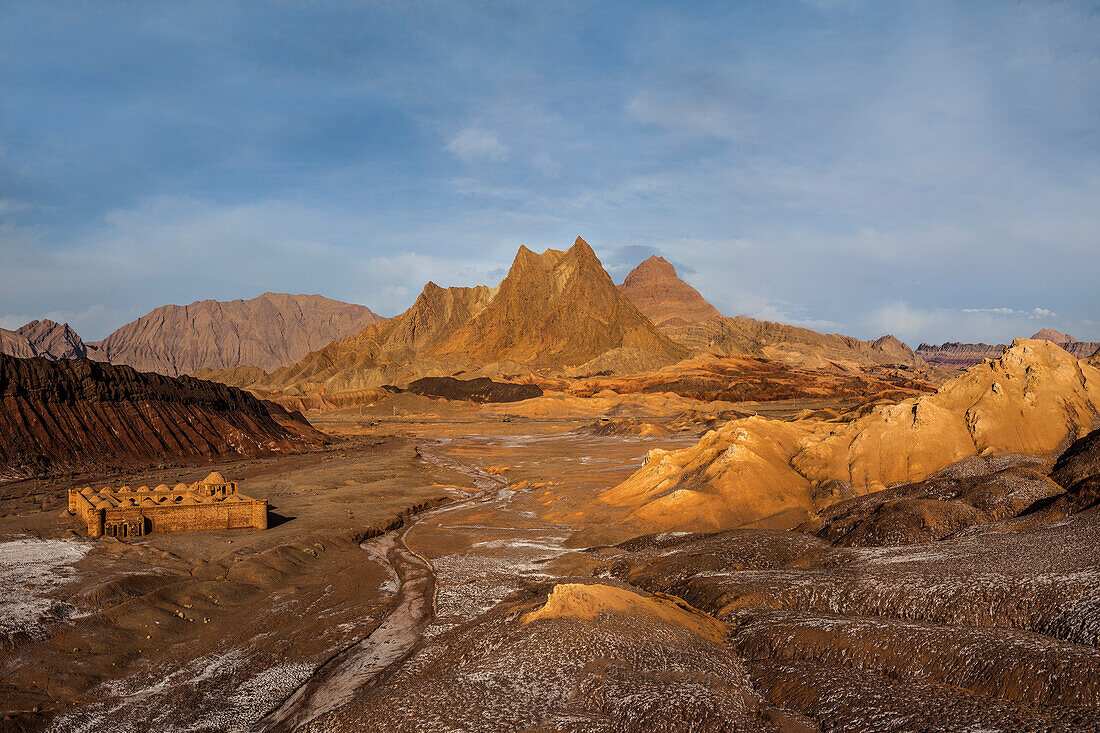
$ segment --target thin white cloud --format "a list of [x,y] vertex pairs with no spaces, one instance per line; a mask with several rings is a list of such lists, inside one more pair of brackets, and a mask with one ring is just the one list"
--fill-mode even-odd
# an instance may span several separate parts
[[1057,314],[1047,308],[1036,307],[1030,310],[1019,310],[1007,307],[973,307],[960,309],[963,313],[972,314],[992,314],[996,315],[1024,317],[1032,319],[1037,319],[1057,317]]
[[29,210],[31,206],[25,202],[10,198],[4,198],[0,200],[0,216],[4,216]]
[[464,129],[452,138],[444,148],[467,164],[472,164],[484,161],[499,163],[504,161],[508,158],[509,149],[499,141],[495,133],[480,127],[472,126]]
[[[942,308],[922,308],[897,299],[883,304],[867,313],[861,325],[863,330],[878,333],[891,332],[914,347],[921,342],[935,343],[945,340],[942,335],[950,334],[949,340],[980,343],[1010,343],[1013,339],[1030,336],[1040,325],[1071,331],[1071,325],[1057,320],[1057,315],[1048,309],[1037,307],[1030,310],[1022,310],[1005,307],[972,307],[956,309]],[[1040,324],[1036,321],[1049,321]]]

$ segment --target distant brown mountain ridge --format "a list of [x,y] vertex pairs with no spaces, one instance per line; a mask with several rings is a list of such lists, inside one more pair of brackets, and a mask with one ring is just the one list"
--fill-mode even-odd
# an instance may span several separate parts
[[247,367],[267,371],[292,363],[334,340],[359,332],[368,325],[386,320],[364,306],[337,301],[318,295],[299,295],[269,292],[252,299],[227,301],[203,300],[185,306],[165,305],[120,328],[101,341],[85,343],[68,325],[47,320],[33,321],[14,331],[0,329],[0,352],[22,358],[41,356],[52,360],[86,358],[131,366],[138,370],[176,376],[204,370],[208,372]]
[[309,352],[383,319],[365,306],[346,303],[315,295],[266,293],[250,300],[217,301],[213,300],[198,301],[187,306],[165,305],[120,328],[102,341],[90,344],[90,355],[99,360],[132,366],[140,371],[152,371],[172,376],[191,373],[203,368],[219,370],[244,365],[268,371],[299,360]]
[[59,324],[51,320],[34,320],[15,330],[0,329],[0,353],[22,358],[43,357],[50,359],[61,359],[88,357],[88,349],[84,342],[68,324]]
[[[1000,344],[947,342],[939,345],[921,343],[916,352],[929,364],[936,366],[959,369],[966,369],[987,359],[997,359],[1008,346]],[[1095,356],[1100,349],[1100,342],[1082,342],[1069,335],[1052,329],[1044,328],[1032,335],[1031,339],[1048,341],[1058,345],[1078,359],[1085,359]]]

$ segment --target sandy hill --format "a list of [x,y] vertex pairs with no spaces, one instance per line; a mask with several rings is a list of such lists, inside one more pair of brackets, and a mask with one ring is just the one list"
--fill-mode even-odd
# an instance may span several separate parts
[[358,335],[338,341],[252,385],[257,389],[292,394],[357,390],[388,383],[406,383],[418,377],[453,374],[458,371],[519,374],[536,371],[587,370],[635,371],[671,364],[685,357],[688,351],[669,340],[620,293],[587,243],[580,237],[568,251],[548,250],[541,255],[521,246],[507,276],[498,287],[442,288],[430,282],[409,310],[389,321],[369,327]]
[[943,385],[937,392],[878,407],[850,421],[813,419],[785,422],[754,417],[735,421],[705,435],[697,445],[680,451],[651,451],[642,469],[600,497],[600,504],[628,513],[622,528],[625,533],[676,530],[710,531],[755,523],[784,528],[845,496],[865,494],[893,485],[921,480],[968,455],[1012,453],[1048,455],[1065,448],[1100,422],[1100,371],[1045,340],[1018,340],[995,361],[973,367]]
[[[928,363],[935,366],[964,369],[979,363],[984,360],[997,358],[1007,347],[1002,344],[948,342],[940,345],[921,343],[916,352]],[[1082,342],[1069,335],[1052,329],[1044,328],[1034,334],[1031,338],[1035,340],[1044,340],[1057,344],[1074,356],[1080,359],[1089,358],[1100,350],[1100,342]]]
[[250,300],[217,301],[211,300],[199,301],[185,306],[165,305],[118,329],[101,342],[90,343],[89,355],[99,360],[132,366],[140,371],[152,371],[172,376],[190,373],[203,368],[218,370],[244,365],[270,370],[296,361],[336,339],[345,337],[383,319],[368,308],[313,295],[266,293]]
[[87,357],[88,349],[82,340],[68,324],[59,324],[51,320],[46,319],[32,321],[13,331],[0,328],[0,353],[22,358],[43,357],[50,359],[65,359]]
[[662,257],[653,255],[633,269],[618,288],[644,315],[660,327],[666,323],[696,323],[721,316],[720,312],[702,297],[697,290],[679,278],[673,265]]
[[249,457],[308,449],[321,445],[324,438],[300,417],[233,387],[187,377],[170,377],[84,359],[49,360],[44,358],[21,359],[0,354],[0,480],[74,469],[95,469],[168,460],[219,457]]

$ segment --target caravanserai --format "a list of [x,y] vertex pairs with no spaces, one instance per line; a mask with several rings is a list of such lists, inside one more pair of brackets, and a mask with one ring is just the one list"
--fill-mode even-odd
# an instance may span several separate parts
[[181,483],[174,486],[104,488],[96,490],[91,487],[69,490],[69,511],[85,522],[89,536],[134,537],[156,532],[250,528],[267,529],[267,500],[251,498],[239,493],[236,482],[226,481],[219,472],[213,472],[203,480],[189,485]]

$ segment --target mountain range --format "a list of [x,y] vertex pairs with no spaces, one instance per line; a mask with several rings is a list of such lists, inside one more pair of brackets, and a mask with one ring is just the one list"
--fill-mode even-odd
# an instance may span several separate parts
[[[538,253],[521,246],[506,277],[497,286],[441,287],[429,281],[411,308],[393,319],[382,318],[368,308],[318,296],[269,293],[247,300],[213,301],[163,306],[120,328],[101,341],[85,343],[67,324],[35,320],[14,331],[0,330],[0,352],[24,358],[38,356],[54,359],[89,358],[172,376],[192,374],[273,395],[335,394],[412,381],[422,377],[464,374],[471,376],[625,374],[664,368],[689,357],[762,359],[795,368],[857,373],[866,367],[896,369],[898,374],[929,374],[929,365],[963,367],[1000,355],[1005,346],[980,344],[921,345],[915,352],[891,335],[870,341],[742,316],[726,317],[678,275],[674,266],[663,257],[650,256],[616,286],[589,245],[579,236],[569,250]],[[1100,343],[1079,342],[1068,335],[1045,329],[1034,336],[1057,343],[1079,359],[1093,355]]]
[[368,308],[315,295],[299,295],[269,292],[248,300],[219,301],[205,300],[183,306],[164,305],[114,331],[101,342],[84,342],[71,327],[48,320],[33,321],[13,331],[0,329],[0,352],[23,358],[40,356],[51,359],[86,358],[131,366],[138,370],[174,376],[205,370],[222,370],[244,365],[269,371],[294,362],[334,340],[358,332],[370,324],[385,320]]
[[672,364],[686,357],[690,351],[667,337],[619,291],[588,244],[579,237],[568,251],[548,250],[540,254],[521,246],[505,279],[496,287],[441,287],[429,282],[410,309],[389,321],[371,326],[356,336],[337,341],[256,383],[254,388],[295,394],[354,390],[435,375],[449,375],[459,372],[482,375],[557,372],[638,371]]
[[[929,365],[959,369],[965,369],[986,360],[998,358],[1007,346],[1002,344],[948,342],[940,345],[921,343],[916,351]],[[1089,342],[1079,341],[1070,335],[1051,329],[1044,328],[1032,335],[1032,339],[1049,341],[1058,345],[1078,359],[1088,359],[1100,352],[1100,342]]]
[[888,335],[874,341],[865,341],[837,334],[823,334],[804,328],[741,316],[731,318],[723,315],[677,275],[674,266],[661,257],[653,256],[642,263],[627,276],[620,290],[671,339],[690,350],[718,356],[760,357],[798,367],[851,369],[870,364],[918,369],[926,368],[922,359],[895,337]]

